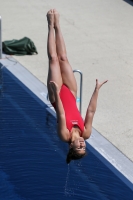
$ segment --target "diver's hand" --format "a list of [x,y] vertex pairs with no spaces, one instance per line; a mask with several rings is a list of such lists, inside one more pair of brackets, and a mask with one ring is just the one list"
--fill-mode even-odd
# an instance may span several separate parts
[[49,83],[54,93],[59,93],[59,88],[57,84],[53,81],[50,81]]
[[96,79],[96,89],[98,89],[99,90],[103,84],[104,84],[109,80],[106,80],[100,83],[99,84],[98,79]]

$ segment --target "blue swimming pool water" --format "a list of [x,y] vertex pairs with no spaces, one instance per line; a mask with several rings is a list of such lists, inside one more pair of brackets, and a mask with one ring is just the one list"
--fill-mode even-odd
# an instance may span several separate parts
[[61,199],[62,200],[68,199],[77,200],[87,199],[92,200],[133,200],[133,192],[111,171],[90,151],[86,157],[79,161],[74,161],[69,165],[65,164],[66,155],[69,147],[58,139],[56,129],[56,119],[46,110],[47,106],[37,97],[12,74],[5,68],[0,65],[0,145],[0,200],[47,200],[52,199],[57,200]]

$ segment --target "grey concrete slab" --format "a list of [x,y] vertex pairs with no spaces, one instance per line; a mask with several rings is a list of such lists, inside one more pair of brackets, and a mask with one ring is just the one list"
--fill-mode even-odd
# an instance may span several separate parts
[[26,36],[32,39],[37,47],[39,54],[34,56],[14,57],[41,81],[46,84],[48,65],[46,50],[47,34],[47,29],[46,12],[51,8],[56,8],[59,10],[61,17],[61,25],[67,48],[68,57],[73,69],[80,69],[83,73],[83,116],[84,116],[92,93],[95,85],[95,79],[98,78],[101,82],[104,78],[110,80],[101,90],[99,95],[97,111],[94,118],[93,127],[97,130],[130,159],[133,161],[133,125],[132,121],[133,115],[133,62],[133,42],[132,38],[133,32],[133,25],[132,21],[133,17],[133,8],[131,2],[120,0],[98,0],[88,0],[80,1],[74,0],[70,1],[52,0],[39,0],[37,1],[33,0],[25,1],[9,0],[3,1],[1,0],[1,10],[0,14],[3,20],[3,35],[2,33],[3,40],[18,39]]

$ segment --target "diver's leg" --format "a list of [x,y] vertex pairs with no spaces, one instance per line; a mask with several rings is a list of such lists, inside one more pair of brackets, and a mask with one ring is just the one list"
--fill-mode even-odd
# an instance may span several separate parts
[[54,15],[53,10],[49,10],[51,11],[48,11],[47,15],[48,25],[48,31],[47,48],[47,52],[49,60],[49,68],[48,72],[47,85],[49,96],[50,101],[51,103],[55,102],[55,100],[53,92],[49,83],[51,81],[53,81],[57,83],[59,88],[60,89],[62,85],[62,79],[59,63],[57,55],[55,42],[54,29]]
[[77,93],[77,85],[76,80],[71,67],[68,60],[67,56],[66,49],[63,37],[62,35],[60,26],[59,21],[59,14],[54,8],[54,24],[55,30],[56,46],[57,54],[59,61],[61,72],[63,83],[66,84],[73,94],[74,94],[74,95],[76,99]]

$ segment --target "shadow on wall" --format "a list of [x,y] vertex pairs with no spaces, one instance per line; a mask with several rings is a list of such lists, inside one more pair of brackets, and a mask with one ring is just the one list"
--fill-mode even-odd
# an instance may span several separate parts
[[132,6],[133,6],[133,0],[123,0],[126,2]]

